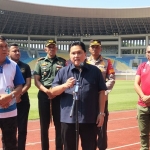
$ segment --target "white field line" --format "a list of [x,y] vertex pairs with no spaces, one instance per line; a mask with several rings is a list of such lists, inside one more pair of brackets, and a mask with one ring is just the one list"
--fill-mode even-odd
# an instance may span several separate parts
[[[26,146],[31,145],[41,144],[41,142],[34,142],[30,143],[27,143]],[[53,140],[49,140],[49,142],[54,142],[55,140],[54,138]]]
[[[40,128],[38,129],[27,130],[27,132],[32,132],[40,130]],[[54,127],[50,127],[49,129],[54,129]]]
[[[108,150],[113,150],[121,148],[130,146],[140,144],[140,142],[136,143],[135,143],[121,146],[107,149]],[[123,128],[112,130],[108,130],[108,132],[114,132],[120,130],[127,130],[132,128],[136,128],[139,126],[133,126],[135,127]],[[112,119],[108,121],[123,120],[134,118],[136,119],[136,115],[135,117],[122,118],[116,119]],[[127,111],[123,111],[109,112],[112,113],[125,112],[129,112],[134,111],[136,110],[125,110]],[[34,145],[42,143],[40,142],[34,142],[30,143],[25,144],[27,145]],[[37,120],[29,120],[29,122],[39,122],[39,119],[35,119]],[[32,130],[28,130],[28,132],[32,132],[40,130],[41,129],[36,129]],[[48,140],[51,142],[55,141],[55,139],[51,139],[53,140]],[[50,129],[55,127],[53,126],[51,127],[50,128]],[[2,150],[1,147],[0,150]]]
[[118,111],[114,111],[108,113],[115,113],[128,112],[136,112],[136,109],[132,110],[128,110]]
[[139,142],[135,143],[130,144],[117,147],[106,149],[109,150],[114,150],[122,148],[131,146],[136,145],[141,143]]
[[134,127],[122,128],[113,130],[109,130],[106,132],[114,132],[118,131],[131,129],[139,127],[137,126],[132,126]]
[[135,118],[136,121],[136,116],[134,117],[122,118],[112,119],[108,120],[108,122],[113,121],[119,120],[123,120]]

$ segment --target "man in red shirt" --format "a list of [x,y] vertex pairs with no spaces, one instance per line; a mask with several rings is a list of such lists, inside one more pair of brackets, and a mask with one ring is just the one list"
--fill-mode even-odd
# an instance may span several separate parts
[[150,121],[150,47],[149,45],[146,49],[146,57],[148,60],[148,61],[143,63],[139,65],[135,78],[134,86],[135,90],[139,96],[138,105],[137,104],[138,122],[140,132],[141,148],[140,150],[149,150],[149,143]]

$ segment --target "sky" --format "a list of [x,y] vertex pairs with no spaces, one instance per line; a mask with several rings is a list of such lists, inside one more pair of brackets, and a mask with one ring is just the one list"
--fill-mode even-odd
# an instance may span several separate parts
[[146,7],[150,7],[150,0],[14,0],[16,1],[20,1],[30,3],[40,4],[47,5],[52,5],[59,6],[72,7],[89,8],[137,8]]

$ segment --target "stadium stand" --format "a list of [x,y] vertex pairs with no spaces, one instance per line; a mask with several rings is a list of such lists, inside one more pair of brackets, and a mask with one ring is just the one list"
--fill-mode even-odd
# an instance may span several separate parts
[[20,60],[26,63],[28,63],[34,59],[32,58],[30,58],[27,52],[28,51],[23,50],[19,50],[21,51],[21,56]]
[[116,70],[116,71],[121,72],[132,69],[136,69],[139,63],[146,61],[145,56],[145,49],[150,43],[150,25],[149,27],[150,19],[150,7],[142,8],[113,9],[91,8],[76,8],[62,7],[47,5],[49,6],[44,5],[32,4],[9,0],[1,0],[0,9],[0,33],[4,35],[8,40],[10,42],[15,42],[28,49],[27,51],[23,49],[21,52],[21,60],[27,63],[31,66],[31,69],[33,69],[37,58],[46,56],[42,50],[44,46],[45,41],[51,38],[56,40],[59,48],[63,52],[58,51],[58,56],[68,59],[69,57],[66,52],[70,43],[74,41],[79,40],[84,42],[87,48],[87,52],[88,54],[89,41],[92,39],[100,39],[102,43],[102,55],[111,59]]

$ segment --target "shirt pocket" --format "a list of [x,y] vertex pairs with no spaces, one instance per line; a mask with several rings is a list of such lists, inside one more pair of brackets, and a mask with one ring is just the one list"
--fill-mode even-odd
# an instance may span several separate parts
[[86,92],[94,90],[96,87],[96,83],[95,79],[87,79],[89,80],[83,79],[82,89]]
[[46,76],[51,74],[51,70],[48,66],[46,67],[41,67],[41,72],[42,76]]

